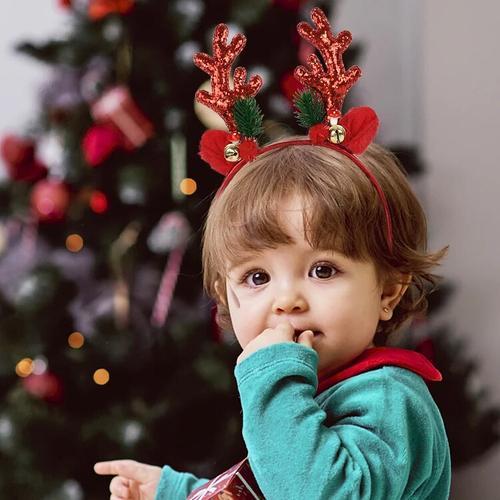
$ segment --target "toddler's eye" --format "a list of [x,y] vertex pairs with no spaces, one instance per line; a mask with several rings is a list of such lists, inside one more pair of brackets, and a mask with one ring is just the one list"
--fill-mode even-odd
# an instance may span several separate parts
[[269,278],[268,274],[262,271],[253,271],[249,273],[244,277],[244,281],[247,285],[252,286],[259,286],[264,284],[268,282]]
[[316,278],[322,279],[326,279],[330,278],[334,274],[336,270],[335,269],[332,265],[324,263],[320,263],[322,264],[317,264],[312,267],[309,275]]

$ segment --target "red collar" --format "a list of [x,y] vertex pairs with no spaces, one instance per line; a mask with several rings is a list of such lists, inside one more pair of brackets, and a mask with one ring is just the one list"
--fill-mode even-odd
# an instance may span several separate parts
[[333,371],[324,375],[320,378],[317,395],[339,382],[360,374],[382,366],[398,366],[409,370],[419,375],[426,381],[442,381],[442,375],[425,356],[414,351],[399,348],[383,347],[369,348],[348,364],[341,368]]

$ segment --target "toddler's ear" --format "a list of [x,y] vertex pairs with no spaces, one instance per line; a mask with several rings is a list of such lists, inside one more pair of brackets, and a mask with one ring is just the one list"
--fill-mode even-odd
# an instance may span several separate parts
[[227,307],[226,292],[225,286],[220,279],[216,279],[214,283],[214,287],[217,297],[217,301],[221,303]]
[[391,280],[383,286],[383,292],[381,298],[381,303],[382,311],[380,319],[385,320],[391,319],[394,310],[402,298],[411,283],[412,275],[410,274],[400,275],[399,281]]

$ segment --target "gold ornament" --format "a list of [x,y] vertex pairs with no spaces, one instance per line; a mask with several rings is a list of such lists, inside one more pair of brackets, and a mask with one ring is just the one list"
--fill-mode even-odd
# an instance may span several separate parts
[[[194,105],[194,111],[198,118],[204,126],[210,129],[224,130],[228,130],[226,125],[224,121],[221,116],[211,109],[195,100]],[[197,90],[204,90],[211,93],[211,87],[210,80],[206,80]]]
[[239,149],[238,148],[238,143],[231,143],[224,147],[224,156],[226,160],[230,162],[235,162],[233,163],[240,161]]
[[345,128],[338,124],[332,124],[329,129],[330,131],[330,142],[334,143],[335,144],[339,144],[343,142],[345,138],[346,133]]

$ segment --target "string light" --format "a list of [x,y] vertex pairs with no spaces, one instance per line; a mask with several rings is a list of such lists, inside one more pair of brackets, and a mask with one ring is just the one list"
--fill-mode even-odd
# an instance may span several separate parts
[[104,385],[108,383],[110,378],[109,372],[105,369],[104,368],[100,368],[95,371],[93,377],[94,382],[99,385]]
[[76,253],[82,250],[82,249],[84,245],[83,239],[80,235],[76,234],[70,234],[66,239],[66,248],[70,251]]
[[34,366],[33,361],[31,358],[24,358],[18,362],[15,370],[17,375],[24,378],[30,376],[33,371]]
[[79,332],[72,332],[68,337],[68,342],[69,346],[75,349],[79,349],[80,348],[84,345],[85,339],[83,335]]
[[191,178],[186,178],[181,181],[180,186],[180,191],[185,195],[191,195],[196,192],[197,188],[197,184],[195,180]]

